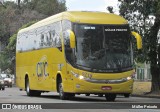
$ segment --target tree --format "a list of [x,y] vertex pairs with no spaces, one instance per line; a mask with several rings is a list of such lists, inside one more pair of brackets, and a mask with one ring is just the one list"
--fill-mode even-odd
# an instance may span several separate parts
[[1,6],[0,7],[0,41],[4,44],[8,44],[8,40],[10,36],[14,34],[17,30],[18,29],[24,24],[28,23],[30,21],[36,20],[40,20],[46,17],[46,15],[38,13],[37,11],[33,11],[29,9],[26,9],[22,10],[18,9],[16,4],[13,2],[6,2],[3,4],[7,7],[5,8]]
[[29,0],[31,1],[27,0],[22,1],[24,2],[23,7],[26,7],[30,9],[38,11],[38,12],[46,15],[49,16],[53,15],[60,12],[65,11],[67,10],[66,5],[66,1],[64,0]]
[[15,58],[16,44],[17,34],[19,30],[30,26],[31,25],[37,22],[38,21],[32,21],[22,26],[15,34],[10,37],[9,42],[4,52],[4,54],[2,54],[2,57],[6,58],[4,60],[4,61],[8,61],[7,65],[6,65],[2,63],[2,65],[0,64],[1,65],[0,69],[2,66],[2,70],[8,69],[6,67],[10,68],[11,71],[14,75],[15,71]]
[[18,7],[20,8],[20,4],[21,0],[17,0]]
[[[159,19],[160,19],[158,14],[159,14],[160,5],[160,1],[156,0],[129,0],[119,0],[120,3],[121,1],[120,9],[120,13],[123,17],[127,19],[131,25],[131,29],[136,31],[139,32],[142,37],[143,41],[143,49],[141,54],[138,54],[137,50],[136,53],[136,57],[137,55],[136,61],[142,62],[147,61],[145,62],[150,62],[151,66],[152,84],[151,92],[154,93],[159,93],[160,91],[160,77],[159,79],[160,73],[160,63],[157,63],[160,58],[160,56],[157,58],[159,52],[157,48],[158,44],[158,40],[157,36],[159,29],[159,24],[160,26]],[[153,15],[152,17],[150,16]],[[155,17],[155,21],[154,19]]]
[[11,1],[4,2],[4,8],[1,4],[0,7],[0,42],[8,46],[4,49],[3,53],[0,53],[0,68],[2,68],[4,70],[8,68],[10,68],[10,71],[11,69],[13,74],[14,72],[15,68],[15,54],[16,38],[16,34],[19,28],[21,28],[24,24],[29,23],[31,22],[29,21],[38,21],[52,15],[66,10],[65,0],[23,0],[18,0],[17,3],[18,1],[17,5],[15,2],[9,2]]
[[[157,37],[160,27],[160,2],[156,3],[158,4],[156,8],[157,9],[155,13],[155,20],[154,24],[151,28],[149,36],[150,38],[149,37],[150,45],[149,43],[150,50],[149,55],[151,63],[151,67],[152,81],[151,92],[154,93],[160,93],[160,44],[158,42],[158,37]],[[157,57],[158,55],[158,59]]]

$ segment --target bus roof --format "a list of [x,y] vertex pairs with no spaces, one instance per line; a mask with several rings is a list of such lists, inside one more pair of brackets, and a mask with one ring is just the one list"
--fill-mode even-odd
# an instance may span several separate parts
[[32,25],[31,26],[21,30],[18,32],[20,33],[31,30],[32,29],[47,25],[55,22],[58,21],[65,19],[69,20],[76,23],[80,23],[97,24],[128,24],[128,22],[122,17],[121,16],[109,13],[101,12],[97,12],[81,11],[65,11],[67,12],[63,12],[52,16],[42,20]]

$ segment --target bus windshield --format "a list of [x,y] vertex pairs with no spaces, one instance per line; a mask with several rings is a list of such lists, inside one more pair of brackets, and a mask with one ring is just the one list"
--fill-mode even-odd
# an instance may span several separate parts
[[133,68],[132,46],[131,41],[129,26],[127,25],[101,25],[81,24],[75,24],[75,32],[77,45],[76,50],[76,65],[83,68],[90,69],[91,71],[98,72],[116,72],[125,71]]

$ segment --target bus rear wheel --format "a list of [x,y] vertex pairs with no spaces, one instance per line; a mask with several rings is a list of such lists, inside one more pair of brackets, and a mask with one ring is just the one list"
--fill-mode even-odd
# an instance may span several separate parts
[[1,87],[0,90],[3,90],[4,92],[5,88],[6,87]]
[[105,94],[105,97],[107,101],[115,101],[116,97],[116,94],[115,94],[107,93],[109,94]]
[[29,96],[40,96],[41,94],[41,92],[40,91],[32,90],[31,91],[29,84],[29,80],[30,79],[26,78],[25,83],[25,89],[28,97]]

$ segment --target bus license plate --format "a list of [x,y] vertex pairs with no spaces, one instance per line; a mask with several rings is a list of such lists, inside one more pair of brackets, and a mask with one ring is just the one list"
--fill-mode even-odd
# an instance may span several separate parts
[[112,90],[112,87],[110,86],[102,86],[101,89],[104,90]]

